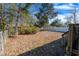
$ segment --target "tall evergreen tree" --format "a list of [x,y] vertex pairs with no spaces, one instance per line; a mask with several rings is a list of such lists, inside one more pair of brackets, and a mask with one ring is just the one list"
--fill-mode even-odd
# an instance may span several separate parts
[[45,3],[40,4],[41,7],[39,7],[39,12],[34,15],[37,17],[38,21],[35,25],[39,26],[40,27],[44,26],[44,25],[48,24],[49,19],[51,19],[57,16],[57,13],[54,9],[53,4]]

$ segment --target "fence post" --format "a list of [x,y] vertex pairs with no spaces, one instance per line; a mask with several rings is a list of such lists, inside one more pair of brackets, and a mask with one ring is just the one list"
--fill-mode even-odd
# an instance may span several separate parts
[[69,29],[68,40],[68,51],[69,53],[67,54],[71,55],[72,51],[72,46],[73,36],[74,24],[69,24]]
[[0,54],[2,55],[4,53],[4,49],[3,38],[3,32],[1,30],[0,35]]
[[6,43],[6,40],[8,36],[8,31],[6,29],[3,34],[4,38],[4,43]]

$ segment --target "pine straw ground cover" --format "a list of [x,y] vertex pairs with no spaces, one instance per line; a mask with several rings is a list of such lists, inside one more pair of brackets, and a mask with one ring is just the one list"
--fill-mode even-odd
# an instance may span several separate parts
[[27,51],[31,51],[30,50],[41,46],[56,40],[60,38],[61,38],[62,33],[54,32],[42,31],[35,34],[25,35],[19,35],[15,38],[8,38],[6,44],[5,45],[4,54],[8,56],[11,55],[9,56],[13,56],[21,54]]

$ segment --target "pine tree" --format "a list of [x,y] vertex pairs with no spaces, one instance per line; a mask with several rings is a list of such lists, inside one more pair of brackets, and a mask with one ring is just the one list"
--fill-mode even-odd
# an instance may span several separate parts
[[42,3],[41,5],[40,3],[41,7],[39,7],[39,12],[34,15],[37,17],[38,21],[35,25],[39,26],[40,27],[44,26],[44,25],[48,24],[49,19],[51,19],[57,16],[57,12],[54,10],[53,5],[53,4],[46,3]]

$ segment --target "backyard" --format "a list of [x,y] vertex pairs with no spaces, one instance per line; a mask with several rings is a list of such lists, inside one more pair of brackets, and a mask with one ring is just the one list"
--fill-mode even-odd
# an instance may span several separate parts
[[[30,34],[30,35],[19,35],[16,37],[15,38],[8,38],[6,44],[5,44],[5,48],[4,51],[5,51],[4,55],[12,55],[13,56],[13,55],[19,55],[23,53],[30,51],[30,50],[37,48],[37,47],[40,47],[47,44],[55,41],[61,38],[62,33],[59,33],[59,32],[42,31],[35,34]],[[39,55],[41,55],[46,52],[46,49],[47,51],[50,50],[49,54],[54,55],[50,53],[55,51],[52,51],[53,49],[52,48],[49,48],[51,46],[47,47],[47,49],[45,48],[44,49],[40,49],[38,52],[39,52]],[[42,51],[41,54],[40,54],[40,51]],[[53,43],[51,47],[53,47]],[[33,52],[36,53],[38,55],[37,52]],[[44,55],[47,55],[47,54],[44,54]],[[58,44],[60,44],[60,42]],[[43,50],[45,51],[43,52]],[[55,46],[55,45],[54,45]],[[47,49],[48,49],[48,50]],[[58,49],[57,49],[58,50]],[[55,54],[56,54],[56,53]]]
[[[72,38],[74,34],[75,35],[76,34],[77,36],[74,36],[75,37],[77,38],[75,39],[79,39],[78,37],[79,34],[78,34],[79,28],[76,29],[75,25],[73,24],[78,24],[79,21],[78,19],[77,21],[78,15],[79,10],[76,9],[79,9],[78,5],[72,3],[73,7],[72,5],[73,8],[69,7],[71,8],[70,11],[66,10],[62,10],[62,7],[60,6],[67,5],[71,5],[67,3],[66,4],[62,3],[61,4],[53,3],[10,3],[12,4],[7,3],[3,4],[5,3],[0,3],[0,55],[9,56],[64,56],[67,51],[69,52],[70,51],[71,53],[72,49],[72,42],[73,42]],[[71,26],[69,25],[72,24]],[[72,35],[71,34],[73,33],[73,35]],[[75,32],[75,34],[74,33],[73,32]],[[76,45],[78,45],[77,43]],[[71,46],[71,50],[70,48]],[[65,11],[67,12],[64,12]],[[77,26],[78,27],[79,25]]]

